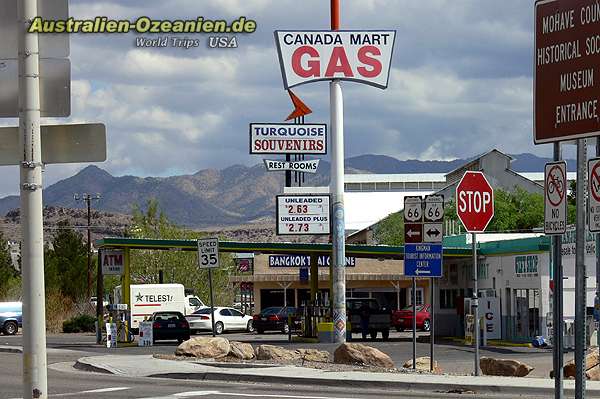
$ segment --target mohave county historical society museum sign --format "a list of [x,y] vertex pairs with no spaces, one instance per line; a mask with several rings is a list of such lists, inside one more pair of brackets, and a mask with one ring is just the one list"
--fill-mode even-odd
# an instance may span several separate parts
[[567,1],[546,0],[536,2],[536,26],[534,92],[534,140],[536,144],[600,135],[600,92],[597,83],[600,78],[598,67],[600,63],[600,35],[596,32],[600,31],[600,3],[595,0]]

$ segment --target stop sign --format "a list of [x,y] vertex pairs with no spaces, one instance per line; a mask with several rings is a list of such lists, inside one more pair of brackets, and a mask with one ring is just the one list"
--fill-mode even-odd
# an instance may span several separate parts
[[482,172],[467,171],[459,183],[456,188],[456,205],[457,215],[465,228],[470,233],[484,232],[494,215],[494,203],[493,190]]

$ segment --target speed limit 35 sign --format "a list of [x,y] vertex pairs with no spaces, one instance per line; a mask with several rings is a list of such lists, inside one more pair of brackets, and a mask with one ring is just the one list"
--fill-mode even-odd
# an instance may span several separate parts
[[219,268],[219,242],[218,238],[204,238],[202,239],[198,239],[198,267],[202,269],[205,268]]

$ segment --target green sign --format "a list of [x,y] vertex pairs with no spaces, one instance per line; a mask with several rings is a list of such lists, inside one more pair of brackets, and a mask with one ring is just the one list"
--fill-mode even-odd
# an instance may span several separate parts
[[533,277],[538,276],[538,268],[539,260],[538,255],[528,255],[524,256],[515,256],[515,273],[517,277]]

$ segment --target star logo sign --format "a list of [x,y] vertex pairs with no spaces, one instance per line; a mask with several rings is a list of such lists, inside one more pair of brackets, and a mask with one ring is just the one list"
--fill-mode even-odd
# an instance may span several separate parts
[[138,293],[136,296],[136,302],[139,302],[143,300],[143,297],[141,293]]

